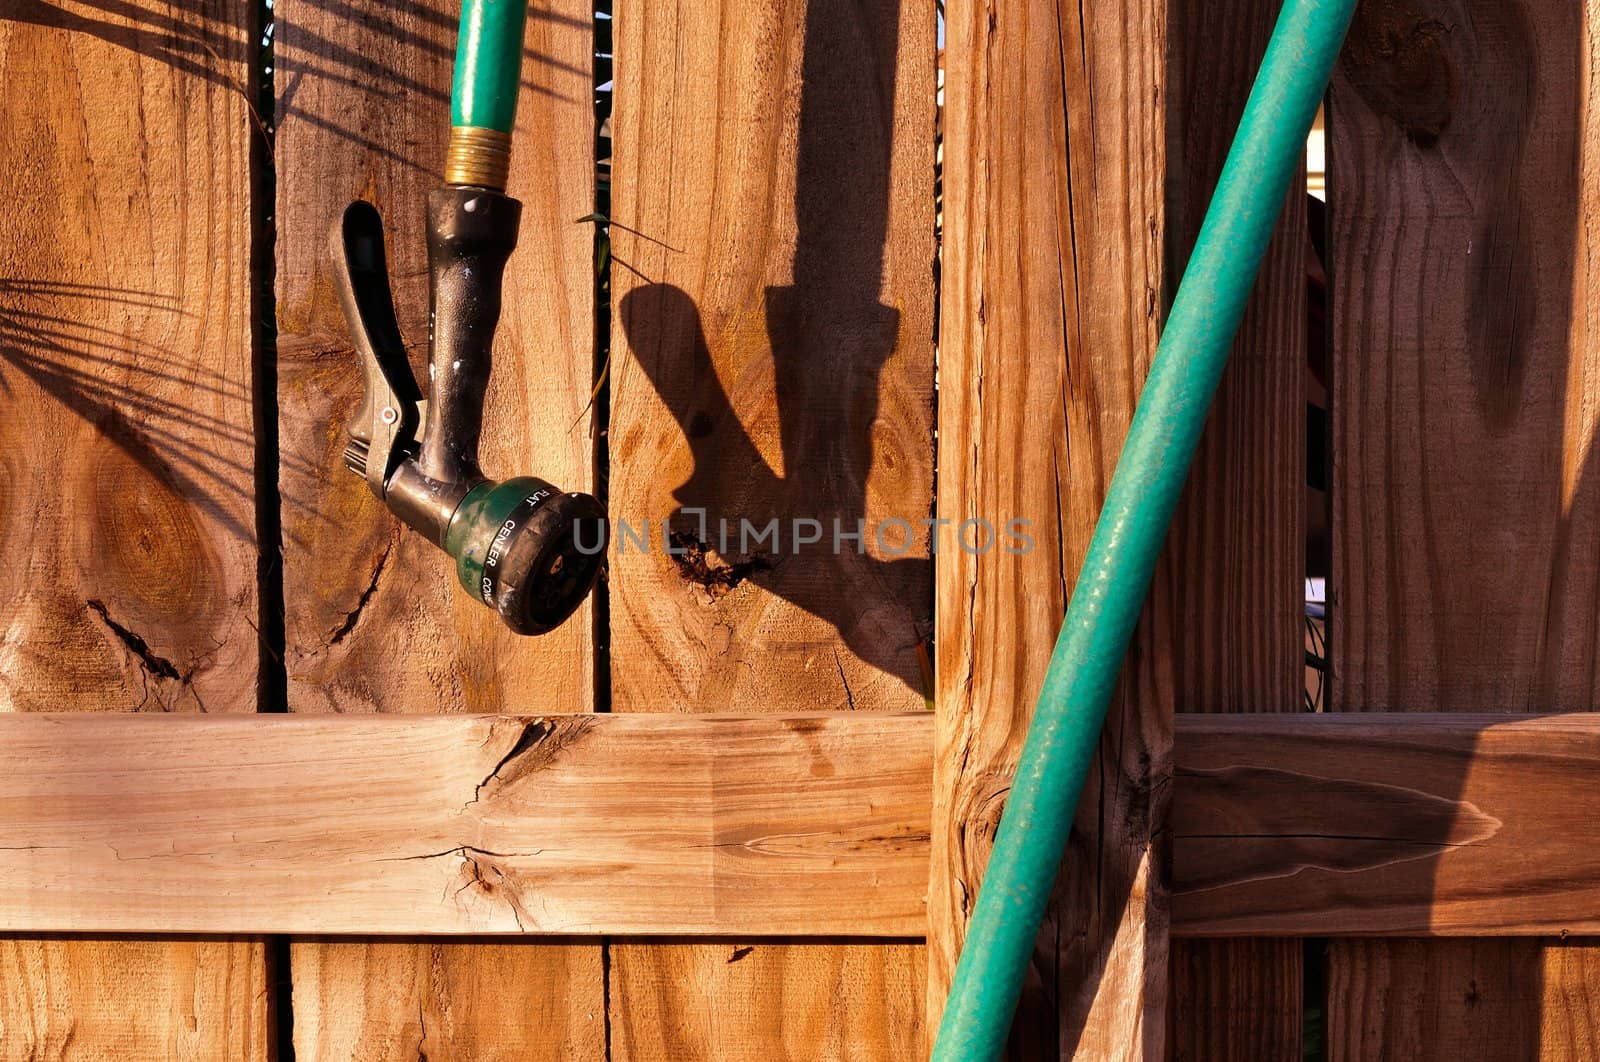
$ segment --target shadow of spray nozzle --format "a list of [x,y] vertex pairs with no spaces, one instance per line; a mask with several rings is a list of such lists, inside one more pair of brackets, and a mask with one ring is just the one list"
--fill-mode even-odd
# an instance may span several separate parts
[[592,589],[604,558],[605,514],[597,499],[587,494],[566,492],[533,475],[491,482],[480,470],[478,453],[494,332],[500,315],[503,269],[515,245],[521,207],[517,200],[485,188],[448,185],[430,192],[426,219],[430,267],[430,387],[425,400],[411,371],[396,319],[386,266],[382,222],[377,208],[359,199],[349,205],[333,228],[332,251],[343,308],[365,376],[365,397],[349,425],[344,462],[392,512],[450,554],[466,592],[497,612],[512,631],[528,635],[547,633],[569,617]]

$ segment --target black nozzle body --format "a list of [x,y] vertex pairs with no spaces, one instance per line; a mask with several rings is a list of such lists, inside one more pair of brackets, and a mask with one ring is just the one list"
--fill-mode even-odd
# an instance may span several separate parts
[[429,193],[427,235],[430,266],[430,326],[429,399],[418,465],[425,475],[443,482],[475,482],[482,479],[479,457],[484,401],[492,370],[492,345],[501,312],[504,269],[516,244],[522,204],[506,195],[484,189],[445,186]]

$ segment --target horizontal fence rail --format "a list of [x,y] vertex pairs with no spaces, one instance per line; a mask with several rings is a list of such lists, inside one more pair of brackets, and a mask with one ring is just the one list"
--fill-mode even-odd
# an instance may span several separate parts
[[1555,935],[1600,933],[1600,796],[1591,782],[1600,763],[1600,713],[1524,716],[1471,713],[1178,717],[1172,814],[1174,931],[1190,936]]
[[[0,929],[19,931],[262,933],[920,936],[923,931],[931,804],[932,716],[917,714],[258,717],[156,717],[88,714],[0,716]],[[1376,715],[1178,716],[1174,812],[1174,933],[1185,936],[1534,935],[1600,933],[1595,881],[1600,880],[1600,800],[1584,782],[1600,764],[1600,716]]]
[[932,730],[926,717],[866,714],[848,717],[506,716],[233,718],[46,715],[0,716],[0,928],[8,930],[438,934],[771,934],[921,936],[924,926]]

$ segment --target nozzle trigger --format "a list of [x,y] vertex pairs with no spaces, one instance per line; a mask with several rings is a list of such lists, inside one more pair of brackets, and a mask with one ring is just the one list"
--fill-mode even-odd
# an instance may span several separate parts
[[343,309],[365,377],[364,401],[347,425],[350,439],[344,454],[347,467],[365,478],[371,490],[380,499],[385,498],[388,480],[400,461],[415,451],[424,405],[421,391],[411,370],[398,325],[387,272],[381,215],[373,205],[358,199],[350,204],[336,223],[332,234],[334,270]]

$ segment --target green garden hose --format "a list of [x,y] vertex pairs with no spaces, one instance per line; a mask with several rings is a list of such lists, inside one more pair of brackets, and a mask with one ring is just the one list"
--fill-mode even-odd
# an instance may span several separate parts
[[464,0],[461,13],[451,103],[451,136],[446,165],[446,183],[504,189],[509,166],[510,146],[519,89],[527,0]]
[[1152,364],[1048,668],[967,933],[933,1052],[934,1062],[978,1062],[995,1058],[1003,1051],[1023,980],[1118,676],[1235,333],[1353,13],[1356,0],[1285,0]]

